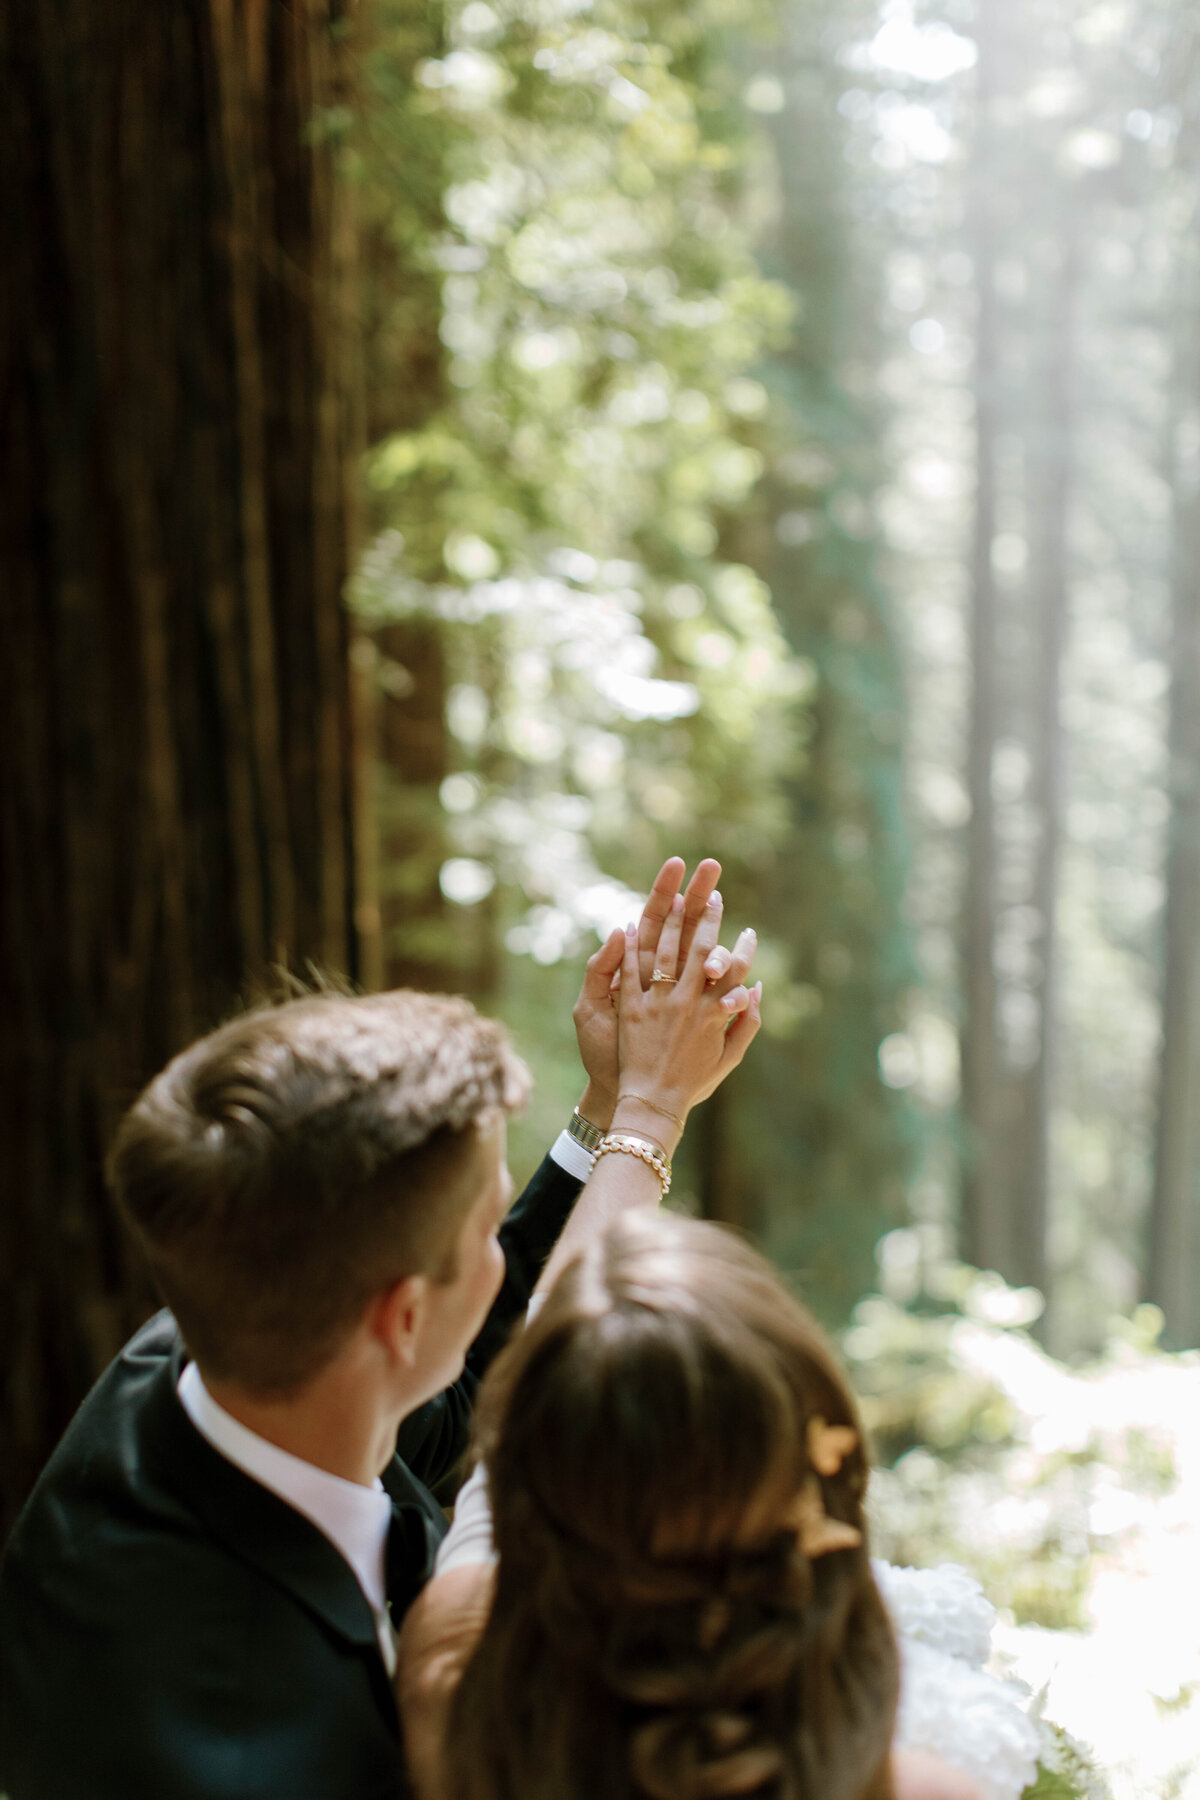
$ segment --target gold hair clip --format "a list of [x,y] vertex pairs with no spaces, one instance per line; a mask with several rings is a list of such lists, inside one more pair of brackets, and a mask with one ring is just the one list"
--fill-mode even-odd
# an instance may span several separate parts
[[826,1513],[819,1480],[811,1473],[785,1518],[785,1523],[795,1531],[801,1551],[810,1561],[830,1552],[861,1546],[863,1534],[855,1527],[831,1517]]
[[819,1477],[832,1477],[838,1474],[845,1459],[858,1445],[858,1433],[849,1426],[830,1425],[819,1415],[809,1419],[807,1430],[807,1449],[812,1470],[786,1516],[786,1524],[795,1531],[801,1551],[811,1560],[829,1552],[861,1546],[864,1537],[859,1529],[826,1514]]
[[844,1460],[858,1445],[858,1434],[853,1428],[846,1426],[829,1426],[822,1416],[816,1415],[809,1420],[807,1428],[807,1444],[809,1461],[818,1474],[824,1477],[832,1477],[839,1473]]

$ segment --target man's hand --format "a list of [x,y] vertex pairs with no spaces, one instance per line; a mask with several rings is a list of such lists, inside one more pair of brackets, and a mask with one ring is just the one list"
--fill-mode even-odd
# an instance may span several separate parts
[[580,1111],[589,1122],[605,1129],[610,1125],[616,1102],[618,1079],[618,1022],[614,981],[625,953],[625,931],[618,926],[609,936],[605,943],[587,962],[581,991],[572,1013],[580,1054],[587,1077],[587,1086],[579,1104]]
[[[606,1129],[610,1123],[618,1092],[617,1002],[625,949],[625,932],[617,927],[587,963],[582,988],[573,1012],[578,1044],[588,1083],[579,1109],[590,1122]],[[638,966],[643,992],[651,985],[659,942],[668,919],[679,914],[679,942],[675,953],[681,966],[686,960],[698,925],[702,921],[720,875],[720,863],[706,858],[697,867],[681,899],[680,890],[686,867],[681,857],[671,857],[662,866],[648,896],[637,929]],[[740,987],[750,961],[738,962],[741,940],[733,953],[717,944],[705,962],[705,975],[722,995]]]

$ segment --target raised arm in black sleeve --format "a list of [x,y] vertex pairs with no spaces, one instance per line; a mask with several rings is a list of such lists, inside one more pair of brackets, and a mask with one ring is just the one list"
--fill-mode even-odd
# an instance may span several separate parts
[[522,1318],[540,1274],[566,1222],[583,1184],[547,1155],[508,1215],[499,1233],[506,1264],[505,1280],[481,1331],[468,1352],[464,1372],[457,1382],[403,1420],[398,1436],[397,1453],[410,1470],[446,1505],[451,1503],[460,1481],[460,1465],[469,1441],[471,1415],[480,1378]]

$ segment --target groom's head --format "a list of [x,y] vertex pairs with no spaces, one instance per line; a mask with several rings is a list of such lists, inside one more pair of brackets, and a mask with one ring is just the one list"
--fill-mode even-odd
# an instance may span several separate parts
[[522,1100],[529,1081],[502,1028],[459,999],[403,991],[355,998],[314,996],[236,1019],[183,1052],[147,1087],[120,1126],[109,1164],[112,1184],[193,1355],[207,1375],[264,1394],[296,1391],[331,1358],[375,1294],[409,1275],[453,1283],[460,1234],[494,1171],[494,1136],[487,1124]]

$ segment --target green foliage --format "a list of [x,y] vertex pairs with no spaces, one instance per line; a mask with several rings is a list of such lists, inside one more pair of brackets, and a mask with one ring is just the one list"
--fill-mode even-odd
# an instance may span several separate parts
[[1039,1715],[1039,1721],[1046,1744],[1034,1784],[1025,1790],[1022,1800],[1110,1800],[1110,1787],[1084,1748],[1069,1732]]
[[536,567],[547,552],[569,545],[602,558],[631,554],[659,574],[688,575],[714,548],[710,506],[740,502],[762,467],[746,423],[760,407],[760,390],[740,376],[790,314],[786,292],[762,280],[730,215],[738,147],[721,134],[731,115],[712,25],[704,10],[646,9],[610,0],[584,14],[554,7],[451,5],[445,10],[446,51],[414,62],[415,92],[389,108],[380,94],[373,112],[401,113],[442,149],[442,233],[413,241],[414,259],[441,274],[436,331],[449,356],[442,407],[420,432],[389,435],[372,448],[368,479],[406,535],[406,565],[421,580]]
[[1082,1800],[1088,1790],[1070,1781],[1062,1774],[1039,1765],[1037,1781],[1024,1791],[1023,1800]]
[[[962,556],[970,498],[969,348],[975,298],[960,223],[972,84],[962,19],[921,8],[883,35],[876,5],[761,7],[602,0],[586,10],[553,0],[371,0],[363,117],[332,120],[368,226],[362,304],[371,387],[366,502],[374,536],[354,593],[376,645],[381,702],[400,718],[414,687],[436,755],[389,752],[380,801],[392,951],[412,977],[466,988],[512,1024],[539,1080],[514,1161],[527,1167],[559,1126],[578,1082],[568,1015],[579,958],[607,925],[633,915],[648,874],[665,851],[720,854],[730,924],[759,926],[767,1033],[680,1183],[686,1199],[720,1207],[724,1181],[741,1184],[739,1207],[818,1309],[837,1321],[869,1283],[872,1245],[906,1208],[946,1229],[956,1160],[956,923],[961,886]],[[1035,1297],[942,1261],[925,1227],[884,1237],[884,1292],[860,1306],[845,1344],[880,1458],[873,1494],[876,1544],[897,1561],[966,1561],[1025,1632],[1087,1630],[1100,1574],[1121,1581],[1120,1546],[1149,1539],[1151,1513],[1187,1464],[1164,1418],[1120,1413],[1126,1374],[1152,1392],[1171,1372],[1143,1313],[1088,1372],[1054,1365],[1028,1337]],[[1064,883],[1065,1016],[1083,1021],[1061,1063],[1057,1157],[1080,1201],[1064,1211],[1073,1310],[1122,1283],[1092,1264],[1135,1228],[1144,1169],[1153,913],[1143,878],[1159,852],[1149,807],[1133,853],[1142,899],[1121,883],[1132,840],[1113,808],[1133,817],[1156,763],[1158,624],[1120,625],[1128,591],[1158,592],[1162,554],[1145,538],[1155,499],[1133,454],[1110,459],[1099,434],[1079,467],[1094,517],[1079,563],[1093,585],[1075,647],[1073,799],[1085,807]],[[1133,306],[1169,266],[1156,251],[1146,269],[1136,254],[1088,292]],[[1040,294],[1045,267],[1016,217],[1010,309]],[[1159,392],[1156,353],[1140,340],[1133,375],[1111,354],[1105,394]],[[912,743],[920,860],[911,878],[903,854],[901,739]],[[1035,1793],[1091,1793],[1079,1770],[1050,1759]],[[1068,118],[1037,111],[1038,147],[1074,130],[1080,99]],[[900,609],[916,705],[906,718],[895,629]],[[1027,525],[1013,495],[998,549],[1008,556]],[[1098,261],[1129,231],[1114,197]],[[950,46],[954,69],[934,76],[925,58]],[[1002,968],[1006,992],[1029,984],[1027,966]],[[439,646],[428,667],[411,650],[423,632]],[[1142,242],[1162,248],[1170,233],[1153,219]],[[1025,144],[1020,107],[1003,128]],[[921,935],[916,971],[906,913]]]
[[[518,1026],[537,1061],[544,1041],[556,1104],[570,1065],[546,974],[628,915],[662,854],[718,855],[730,924],[759,927],[775,1067],[729,1097],[726,1127],[749,1218],[811,1275],[814,1304],[836,1319],[867,1282],[874,1237],[901,1211],[906,1158],[901,1103],[881,1086],[877,1056],[910,975],[900,933],[899,715],[895,660],[870,544],[858,524],[869,482],[868,421],[857,416],[811,334],[797,347],[811,269],[763,275],[756,240],[777,177],[775,151],[743,104],[746,45],[774,31],[770,14],[715,1],[686,8],[608,0],[586,10],[532,1],[451,3],[431,15],[400,0],[377,0],[368,107],[355,155],[378,254],[379,327],[369,347],[380,389],[413,343],[424,385],[373,438],[365,473],[376,534],[354,587],[357,609],[383,642],[394,623],[433,622],[445,651],[446,774],[415,796],[411,769],[384,774],[380,819],[413,868],[388,876],[406,959],[432,980],[466,986]],[[818,544],[779,562],[779,516],[809,502],[828,518]],[[791,233],[830,233],[829,200],[810,187]],[[494,952],[469,963],[479,936],[460,922],[486,902]],[[414,850],[413,819],[427,811],[427,852]],[[401,894],[422,918],[416,938],[406,927]]]
[[892,1562],[924,1567],[952,1561],[970,1568],[1001,1612],[993,1638],[994,1667],[1028,1684],[1043,1734],[1042,1769],[1032,1794],[1106,1800],[1110,1787],[1096,1766],[1100,1760],[1121,1792],[1163,1796],[1187,1791],[1194,1772],[1200,1676],[1192,1614],[1178,1602],[1195,1550],[1200,1358],[1161,1351],[1162,1315],[1149,1306],[1109,1323],[1105,1353],[1092,1363],[1058,1363],[1029,1337],[1042,1297],[943,1258],[930,1231],[891,1233],[880,1245],[881,1291],[860,1304],[842,1345],[872,1439],[875,1463],[869,1498],[873,1548]]
[[1075,1800],[1081,1791],[1058,1773],[1039,1766],[1037,1781],[1024,1791],[1023,1800]]
[[653,41],[640,8],[616,5],[580,15],[472,6],[449,9],[445,55],[418,61],[410,113],[442,121],[446,229],[411,252],[442,273],[433,328],[447,350],[439,402],[418,430],[388,434],[373,447],[367,467],[377,518],[392,525],[369,556],[356,590],[361,613],[376,624],[422,612],[444,626],[452,665],[448,720],[462,773],[447,839],[490,865],[534,907],[566,909],[567,924],[532,911],[521,947],[541,961],[581,948],[597,919],[572,904],[577,880],[547,864],[547,840],[596,887],[596,860],[630,882],[643,882],[665,836],[686,847],[703,817],[705,847],[744,865],[764,855],[782,818],[774,789],[799,734],[790,720],[811,684],[811,670],[789,660],[764,588],[748,569],[715,558],[714,506],[738,504],[762,467],[754,441],[766,395],[744,372],[789,313],[786,294],[761,279],[728,214],[736,147],[715,134],[729,110],[719,64],[709,77],[713,22],[662,12],[663,41]]
[[1066,1371],[1033,1343],[1026,1330],[1040,1312],[1040,1296],[956,1264],[905,1259],[915,1234],[903,1231],[881,1246],[886,1292],[860,1302],[843,1344],[878,1464],[871,1491],[876,1543],[887,1559],[903,1564],[965,1563],[979,1577],[990,1599],[1017,1620],[1056,1630],[1083,1628],[1099,1559],[1113,1551],[1115,1532],[1138,1529],[1180,1479],[1175,1445],[1157,1421],[1130,1419],[1102,1403],[1104,1381],[1128,1392],[1130,1367],[1148,1384],[1171,1363],[1147,1341],[1144,1318],[1114,1329],[1108,1361],[1083,1375]]

